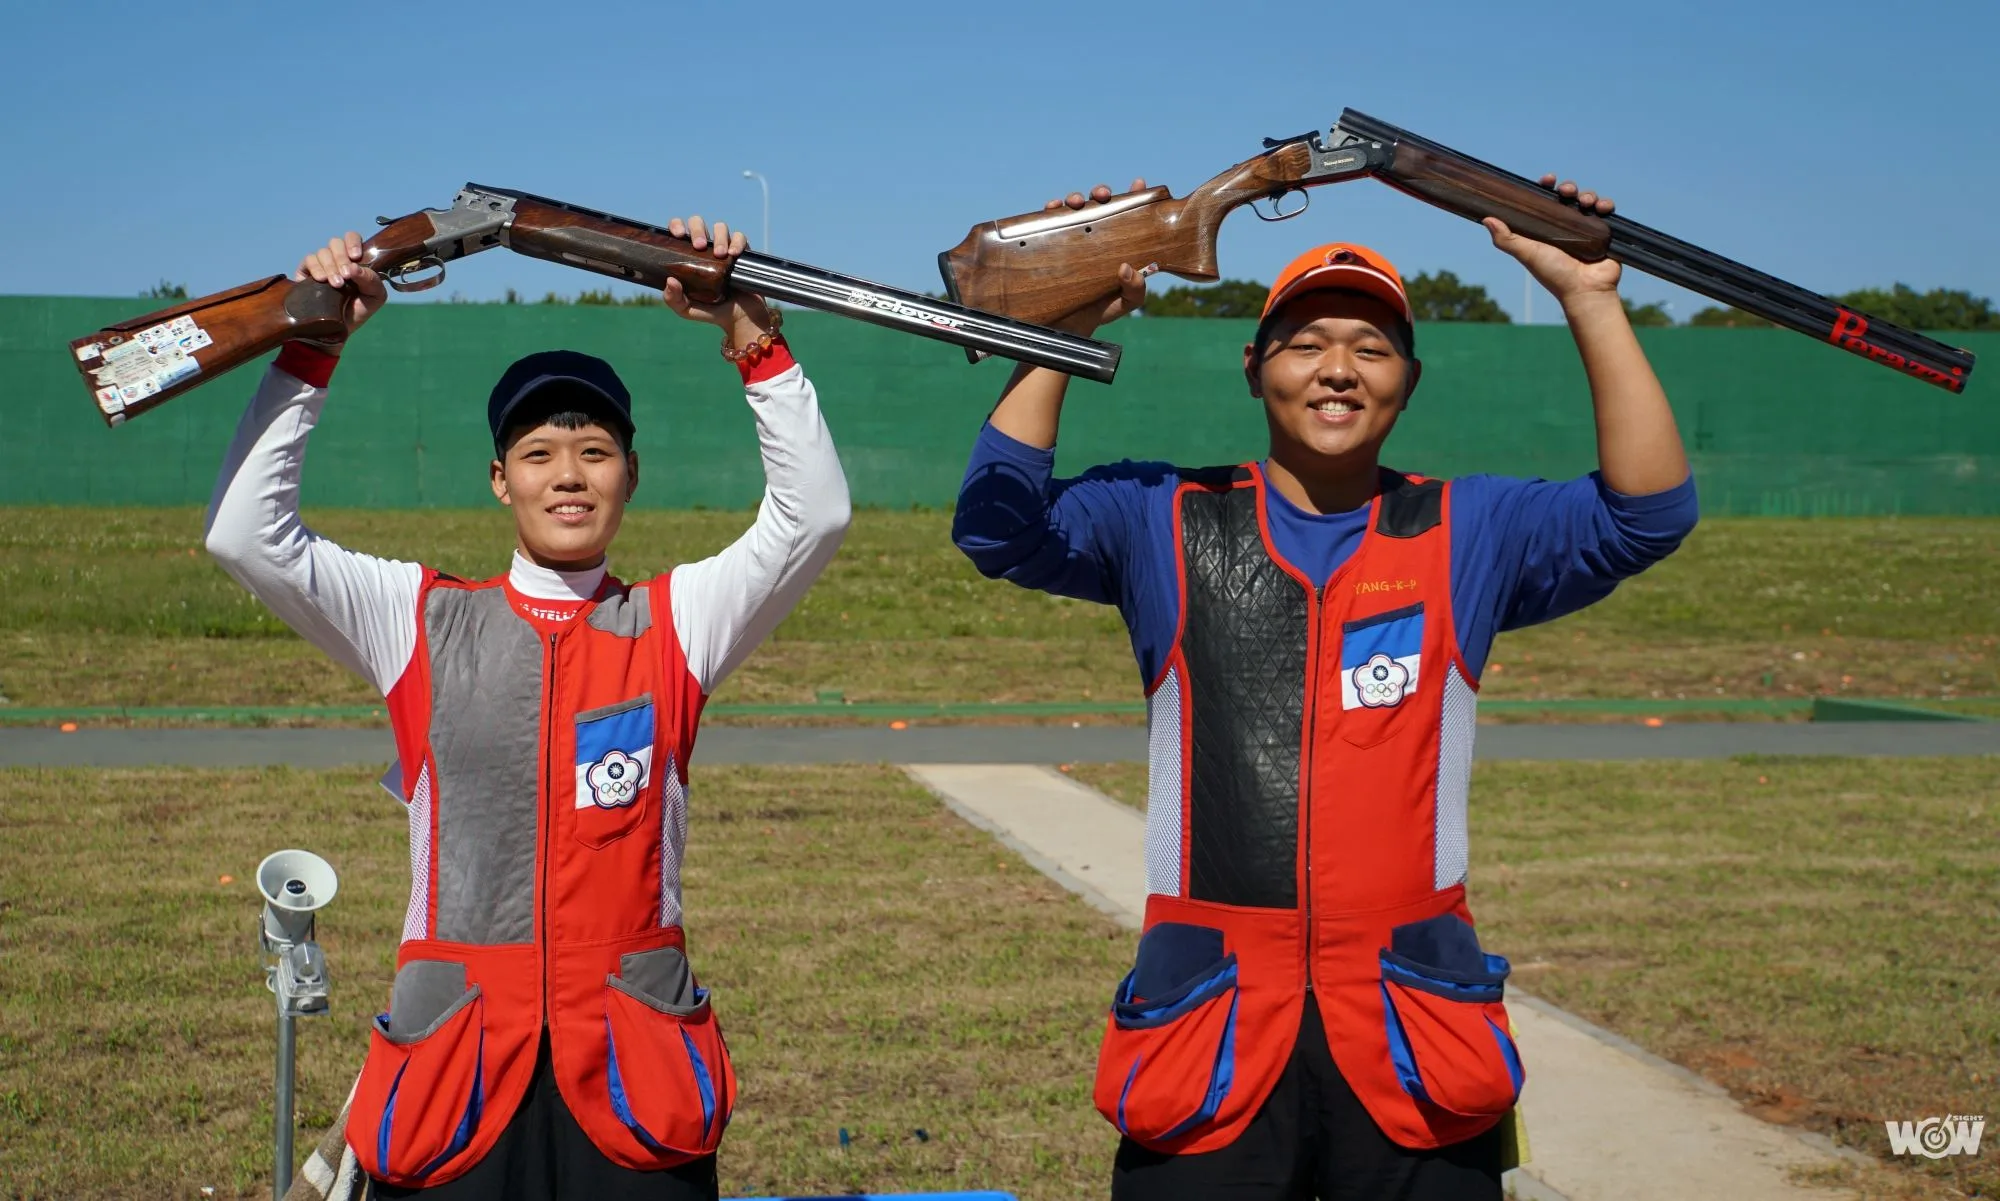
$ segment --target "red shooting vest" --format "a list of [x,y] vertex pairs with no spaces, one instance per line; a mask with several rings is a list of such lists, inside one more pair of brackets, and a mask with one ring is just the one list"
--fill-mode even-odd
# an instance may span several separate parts
[[642,1171],[672,1166],[716,1150],[736,1097],[735,1075],[706,992],[693,985],[680,923],[679,863],[686,827],[686,768],[704,698],[674,633],[667,575],[631,588],[608,577],[596,598],[567,620],[498,579],[472,585],[428,570],[418,599],[418,647],[388,700],[410,811],[413,886],[389,1013],[377,1017],[345,1132],[368,1175],[401,1186],[435,1185],[461,1176],[490,1149],[525,1095],[546,1025],[558,1088],[582,1128],[609,1160]]
[[1147,839],[1149,894],[1139,952],[1106,1020],[1094,1093],[1097,1107],[1125,1136],[1162,1153],[1205,1152],[1230,1144],[1262,1106],[1290,1058],[1306,1003],[1317,1003],[1337,1067],[1387,1137],[1422,1150],[1462,1141],[1493,1127],[1516,1103],[1524,1076],[1501,995],[1508,961],[1480,949],[1464,897],[1465,821],[1476,685],[1457,648],[1450,601],[1450,485],[1386,472],[1359,550],[1318,590],[1271,545],[1263,473],[1255,465],[1187,474],[1174,499],[1181,625],[1163,671],[1149,690],[1151,779]]

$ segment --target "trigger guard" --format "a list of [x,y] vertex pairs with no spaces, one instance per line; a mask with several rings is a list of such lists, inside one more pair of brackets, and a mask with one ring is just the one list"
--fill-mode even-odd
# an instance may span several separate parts
[[[443,261],[434,255],[426,255],[384,276],[385,282],[389,288],[402,293],[416,292],[430,289],[441,283],[446,273]],[[436,274],[415,280],[409,278],[412,273],[436,268]]]
[[[1291,219],[1306,211],[1310,204],[1310,194],[1305,188],[1290,188],[1269,198],[1273,206],[1272,215],[1267,216],[1255,200],[1249,204],[1254,214],[1261,220],[1274,223]],[[1288,212],[1282,210],[1281,205],[1284,196],[1294,193],[1302,196],[1301,204],[1295,209]]]

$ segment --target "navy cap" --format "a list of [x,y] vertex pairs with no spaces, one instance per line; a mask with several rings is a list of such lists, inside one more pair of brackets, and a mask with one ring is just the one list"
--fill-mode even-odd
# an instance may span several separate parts
[[549,386],[580,388],[599,397],[623,425],[628,438],[633,430],[630,393],[612,367],[602,359],[570,350],[555,350],[535,353],[519,359],[509,367],[490,393],[488,408],[489,424],[496,445],[513,412],[531,395]]

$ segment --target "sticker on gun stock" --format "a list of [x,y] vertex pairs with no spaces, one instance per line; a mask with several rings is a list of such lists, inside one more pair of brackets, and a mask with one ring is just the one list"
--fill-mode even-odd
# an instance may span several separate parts
[[213,343],[211,337],[190,317],[183,316],[141,331],[130,340],[102,351],[102,365],[90,369],[99,406],[108,416],[120,415],[126,406],[151,397],[200,372],[194,352]]

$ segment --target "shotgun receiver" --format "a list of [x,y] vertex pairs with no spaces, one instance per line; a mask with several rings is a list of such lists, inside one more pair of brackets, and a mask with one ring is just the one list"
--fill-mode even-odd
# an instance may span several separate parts
[[[1498,216],[1515,232],[1558,247],[1583,262],[1607,257],[1956,393],[1964,390],[1975,356],[1626,219],[1588,213],[1539,184],[1348,108],[1330,131],[1264,141],[1265,153],[1238,164],[1177,199],[1164,187],[1148,188],[1081,209],[1032,212],[975,226],[961,243],[938,257],[948,296],[960,303],[1038,323],[1051,323],[1117,295],[1119,264],[1147,265],[1193,280],[1217,279],[1216,239],[1222,220],[1245,203],[1267,220],[1285,220],[1305,210],[1308,187],[1370,177],[1472,221]],[[1285,212],[1282,198],[1299,192],[1298,206]],[[1272,202],[1274,216],[1253,208],[1260,199]]]
[[[381,272],[390,288],[421,291],[441,283],[447,262],[495,247],[660,289],[670,277],[680,279],[689,296],[700,304],[720,301],[732,281],[756,293],[1107,383],[1115,377],[1121,347],[753,252],[725,262],[658,227],[526,193],[467,183],[450,208],[425,210],[397,219],[377,218],[383,228],[365,243],[362,264]],[[315,281],[274,276],[113,325],[70,343],[74,361],[107,424],[115,426],[248,362],[288,340],[340,337],[346,292]]]

